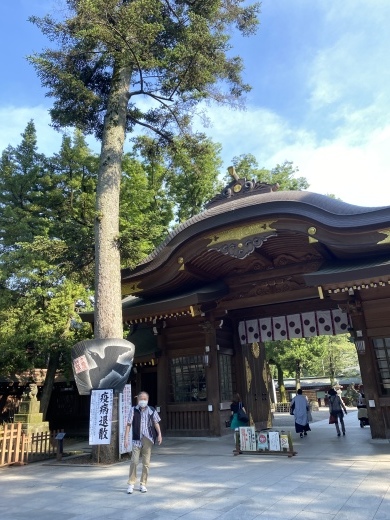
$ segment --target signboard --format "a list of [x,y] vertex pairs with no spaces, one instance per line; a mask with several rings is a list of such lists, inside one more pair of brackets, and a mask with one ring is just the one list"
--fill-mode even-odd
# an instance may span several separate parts
[[251,427],[241,427],[239,428],[240,438],[240,446],[241,450],[246,451],[257,451],[255,427],[253,426],[249,426]]
[[280,439],[279,432],[277,431],[269,431],[268,435],[269,441],[269,447],[270,451],[279,451],[281,450],[280,443]]
[[131,387],[130,383],[123,388],[123,393],[119,394],[119,451],[120,455],[126,453],[131,450],[132,442],[132,428],[130,429],[129,436],[129,441],[127,450],[124,446],[124,435],[126,427],[130,409],[132,405]]
[[288,434],[282,433],[281,432],[280,437],[281,450],[288,450],[289,448],[289,441]]
[[262,432],[260,431],[258,435],[258,450],[264,451],[268,450],[268,441],[267,432]]
[[90,415],[89,436],[89,445],[110,444],[111,438],[112,421],[113,399],[113,389],[106,389],[104,390],[92,390],[91,395]]

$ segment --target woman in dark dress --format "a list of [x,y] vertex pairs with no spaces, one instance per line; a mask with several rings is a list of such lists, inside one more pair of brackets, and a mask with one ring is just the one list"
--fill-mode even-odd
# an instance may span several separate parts
[[246,426],[249,424],[243,422],[238,419],[238,412],[241,407],[246,414],[246,411],[243,403],[242,403],[240,395],[237,393],[233,395],[233,400],[230,407],[231,411],[231,423],[230,427],[235,431],[237,428],[241,427]]

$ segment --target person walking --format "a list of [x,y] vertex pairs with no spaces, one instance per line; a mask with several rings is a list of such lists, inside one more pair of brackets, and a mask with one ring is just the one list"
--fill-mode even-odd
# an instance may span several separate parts
[[334,423],[336,428],[337,434],[340,438],[341,433],[340,432],[339,422],[340,420],[341,429],[344,436],[345,434],[345,427],[343,417],[344,416],[343,411],[344,409],[344,413],[347,414],[347,411],[344,403],[341,398],[338,394],[335,389],[331,388],[328,392],[329,398],[329,410],[330,414],[334,417],[335,422]]
[[363,385],[360,385],[358,393],[357,404],[357,408],[366,408],[366,402],[365,398],[364,389]]
[[128,439],[131,426],[133,426],[132,454],[130,464],[127,493],[132,495],[137,478],[137,467],[141,456],[142,470],[139,490],[143,493],[147,492],[146,486],[148,477],[152,448],[156,441],[159,445],[163,442],[159,423],[161,419],[155,409],[148,405],[149,396],[147,392],[141,391],[137,397],[137,405],[130,408],[129,414],[124,437],[124,447],[127,449],[129,443]]
[[295,429],[296,433],[299,433],[301,438],[305,435],[306,437],[308,431],[311,431],[309,424],[309,414],[308,416],[309,409],[309,405],[308,401],[306,397],[302,395],[302,390],[300,387],[297,391],[297,395],[292,399],[290,406],[290,413],[292,412],[294,416],[295,420]]
[[237,393],[233,395],[233,399],[231,405],[230,404],[231,414],[231,420],[230,427],[235,431],[237,428],[246,426],[249,424],[246,422],[241,421],[238,417],[239,409],[240,411],[241,408],[246,415],[246,411],[243,403],[242,403],[240,394]]

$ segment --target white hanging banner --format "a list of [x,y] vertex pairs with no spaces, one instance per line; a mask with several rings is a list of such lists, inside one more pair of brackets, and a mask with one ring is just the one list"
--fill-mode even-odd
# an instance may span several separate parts
[[316,316],[315,312],[309,312],[307,313],[302,313],[302,319],[303,325],[304,337],[310,337],[317,336]]
[[247,343],[246,323],[245,321],[240,321],[238,327],[238,331],[241,344],[243,344]]
[[302,338],[303,336],[303,331],[302,327],[301,314],[294,314],[292,315],[288,315],[287,318],[288,333],[289,339],[298,338]]
[[333,326],[331,312],[329,311],[317,311],[317,318],[318,334],[321,335],[332,335],[333,333]]
[[274,340],[284,340],[288,339],[286,321],[286,317],[284,316],[279,316],[281,317],[272,318],[272,322],[274,334]]
[[314,311],[300,314],[294,314],[283,316],[261,318],[258,320],[252,319],[239,322],[238,327],[239,336],[241,344],[253,343],[258,341],[260,337],[261,342],[276,340],[283,340],[296,338],[311,337],[319,335],[332,335],[348,333],[349,323],[349,319],[348,314],[338,309],[334,310]]
[[89,437],[89,445],[110,444],[111,440],[112,421],[113,399],[113,389],[105,389],[103,390],[92,390],[91,393],[90,414]]
[[348,332],[349,324],[349,319],[347,314],[338,309],[334,310],[330,311],[332,312],[335,334],[344,334]]
[[124,435],[131,406],[132,406],[131,385],[127,383],[124,387],[123,392],[119,394],[119,452],[121,455],[131,450],[132,444],[132,427],[130,430],[128,440],[128,446],[127,450],[124,446]]
[[260,330],[261,340],[262,342],[269,341],[273,340],[272,322],[271,318],[263,318],[259,320]]
[[260,338],[259,333],[259,324],[257,319],[255,320],[248,320],[244,323],[246,323],[246,329],[247,333],[248,343],[258,342]]

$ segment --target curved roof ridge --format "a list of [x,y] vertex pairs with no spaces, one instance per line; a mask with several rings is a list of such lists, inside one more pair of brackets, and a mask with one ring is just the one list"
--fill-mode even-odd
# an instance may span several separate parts
[[[241,197],[235,197],[220,204],[214,205],[180,224],[167,235],[163,242],[159,245],[133,269],[125,269],[126,274],[135,273],[140,268],[154,260],[160,253],[171,241],[185,230],[199,222],[243,208],[259,205],[285,202],[295,204],[302,204],[306,206],[312,206],[327,213],[337,216],[357,216],[371,214],[385,210],[389,210],[390,206],[372,207],[364,207],[351,204],[329,197],[329,196],[307,191],[289,191],[275,191],[267,193],[251,193]],[[298,211],[297,214],[302,213]]]

